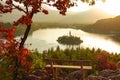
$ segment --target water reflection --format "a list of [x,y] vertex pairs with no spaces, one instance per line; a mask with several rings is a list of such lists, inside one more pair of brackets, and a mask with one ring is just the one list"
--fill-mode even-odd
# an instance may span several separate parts
[[64,46],[63,46],[57,43],[57,41],[56,41],[59,36],[65,35],[69,35],[69,31],[71,31],[72,35],[74,35],[79,37],[83,40],[83,44],[82,42],[81,47],[87,48],[85,47],[94,48],[92,47],[97,48],[98,48],[111,52],[115,52],[120,53],[120,44],[114,41],[110,38],[104,35],[99,35],[95,34],[87,33],[81,30],[69,29],[40,29],[34,32],[33,33],[32,35],[28,37],[27,42],[28,43],[32,43],[32,46],[29,46],[30,50],[31,49],[39,48],[38,49],[41,53],[44,50],[46,50],[52,47],[55,48],[59,45],[60,45],[60,47],[64,49],[66,47]]

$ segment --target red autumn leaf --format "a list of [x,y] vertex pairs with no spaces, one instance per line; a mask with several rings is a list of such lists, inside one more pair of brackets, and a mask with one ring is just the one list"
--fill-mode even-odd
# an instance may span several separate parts
[[6,0],[6,4],[11,5],[12,4],[12,0],[8,0],[7,2]]
[[48,11],[44,9],[41,11],[45,14],[48,14]]
[[25,17],[24,14],[17,22],[16,21],[14,25],[23,24],[29,25],[33,22],[32,21],[29,14],[28,13]]

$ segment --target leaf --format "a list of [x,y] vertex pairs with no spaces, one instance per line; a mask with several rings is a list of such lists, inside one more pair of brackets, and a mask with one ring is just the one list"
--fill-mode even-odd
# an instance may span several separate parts
[[45,14],[48,14],[48,11],[44,9],[41,11]]
[[18,20],[16,20],[18,21],[13,24],[16,25],[21,24],[25,24],[28,25],[26,26],[31,25],[32,21],[31,17],[30,19],[30,14],[29,13],[25,15],[24,15]]

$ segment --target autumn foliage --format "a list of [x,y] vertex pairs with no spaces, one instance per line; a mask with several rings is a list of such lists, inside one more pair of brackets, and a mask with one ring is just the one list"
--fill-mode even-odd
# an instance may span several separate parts
[[15,27],[9,28],[10,29],[6,28],[5,28],[0,25],[0,35],[2,39],[0,41],[0,60],[2,60],[2,62],[6,62],[6,64],[0,66],[8,65],[6,69],[6,71],[12,72],[13,76],[16,72],[17,70],[17,73],[21,75],[21,73],[18,72],[22,72],[22,76],[24,74],[30,73],[29,72],[31,71],[32,63],[31,53],[27,50],[29,49],[23,48],[20,50],[19,49],[19,43],[18,41],[14,39],[14,35]]
[[8,69],[9,72],[9,68],[13,73],[13,78],[14,80],[18,80],[18,76],[21,76],[19,75],[22,71],[22,73],[26,73],[30,71],[32,65],[31,58],[31,53],[27,50],[29,49],[24,48],[24,44],[28,36],[30,29],[31,29],[32,19],[35,13],[41,12],[45,14],[48,14],[48,10],[45,9],[44,6],[45,5],[56,7],[56,9],[58,9],[60,14],[65,15],[66,15],[67,9],[67,8],[71,8],[69,7],[74,6],[75,3],[69,0],[0,0],[0,14],[9,13],[7,12],[12,13],[13,10],[16,9],[24,13],[19,19],[14,22],[13,26],[19,26],[17,25],[22,24],[26,25],[26,30],[20,42],[19,42],[14,39],[14,35],[15,27],[9,29],[5,28],[3,28],[0,24],[0,35],[3,39],[4,40],[0,40],[0,59],[7,61],[7,63],[10,63],[7,69]]
[[24,14],[18,21],[17,19],[17,23],[16,21],[14,25],[23,24],[28,25],[32,24],[32,21],[30,17],[30,16],[29,12],[26,16]]
[[116,63],[112,61],[110,61],[110,59],[108,58],[110,58],[109,54],[105,53],[100,53],[96,56],[97,68],[100,70],[106,70],[104,69],[117,70],[118,68],[117,63]]

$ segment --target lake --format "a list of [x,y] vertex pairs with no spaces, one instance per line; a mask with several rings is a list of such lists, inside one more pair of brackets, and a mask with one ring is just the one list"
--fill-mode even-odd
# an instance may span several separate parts
[[[81,38],[82,41],[83,39],[83,43],[79,46],[85,48],[87,48],[88,47],[92,49],[93,48],[97,49],[98,48],[103,49],[101,50],[105,50],[109,52],[113,52],[116,53],[114,52],[120,53],[120,43],[117,42],[111,39],[109,36],[103,35],[94,34],[85,32],[79,29],[63,28],[56,28],[52,29],[40,29],[33,32],[32,35],[29,36],[26,42],[26,47],[30,48],[28,49],[33,49],[33,50],[37,48],[39,50],[37,51],[43,52],[41,51],[48,50],[50,48],[52,48],[57,49],[55,48],[59,45],[61,49],[63,49],[67,46],[61,45],[55,40],[57,40],[59,36],[68,35],[69,35],[70,30],[72,32],[70,33],[74,36],[77,36]],[[31,43],[32,43],[32,45],[28,45]]]

